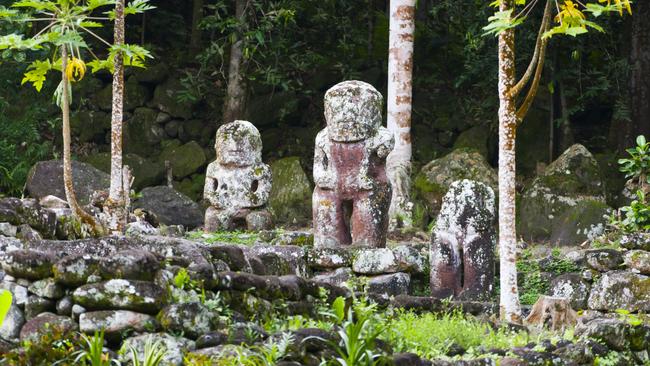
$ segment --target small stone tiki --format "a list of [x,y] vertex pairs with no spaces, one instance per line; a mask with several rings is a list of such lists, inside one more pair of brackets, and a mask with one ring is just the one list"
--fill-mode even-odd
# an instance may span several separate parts
[[334,247],[343,245],[356,244],[371,247],[385,247],[386,235],[388,224],[388,210],[391,198],[391,187],[386,175],[385,166],[386,158],[394,147],[394,135],[382,125],[382,96],[372,85],[358,81],[346,81],[336,85],[327,91],[324,100],[325,118],[328,126],[317,134],[313,172],[315,187],[313,196],[314,245],[322,247]]
[[454,181],[443,199],[442,207],[433,232],[430,250],[430,262],[431,266],[430,279],[431,290],[434,297],[443,298],[453,296],[459,299],[476,301],[489,299],[494,285],[495,267],[494,251],[496,242],[495,226],[495,196],[493,190],[483,183],[468,180]]
[[216,154],[216,160],[208,165],[204,190],[204,198],[209,201],[210,205],[206,212],[204,228],[206,232],[221,230],[233,230],[237,229],[258,230],[268,229],[271,225],[271,215],[265,207],[271,190],[272,178],[269,166],[262,162],[262,143],[260,134],[256,127],[249,122],[238,120],[221,126],[217,131],[215,144]]

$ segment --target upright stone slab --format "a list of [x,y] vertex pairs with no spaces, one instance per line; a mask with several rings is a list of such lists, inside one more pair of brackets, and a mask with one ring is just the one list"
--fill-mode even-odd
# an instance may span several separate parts
[[495,261],[494,252],[496,237],[494,225],[495,213],[495,198],[493,190],[483,183],[467,180],[453,182],[444,198],[442,206],[432,238],[430,253],[431,270],[430,279],[431,291],[434,296],[444,298],[453,296],[466,300],[483,300],[488,298],[493,290]]
[[314,245],[321,247],[334,247],[353,243],[373,247],[385,247],[388,222],[388,210],[391,198],[391,188],[387,178],[385,168],[386,158],[394,146],[394,135],[382,125],[382,96],[372,85],[358,81],[346,81],[336,85],[326,92],[324,104],[327,127],[318,133],[316,140],[313,174],[316,187],[313,194]]
[[244,228],[251,230],[259,230],[271,228],[271,216],[266,207],[271,189],[272,177],[270,167],[262,162],[262,143],[260,134],[256,127],[249,122],[238,120],[221,126],[217,131],[215,144],[216,154],[216,160],[208,165],[204,189],[204,198],[208,200],[211,206],[207,210],[205,216],[205,231],[230,230]]

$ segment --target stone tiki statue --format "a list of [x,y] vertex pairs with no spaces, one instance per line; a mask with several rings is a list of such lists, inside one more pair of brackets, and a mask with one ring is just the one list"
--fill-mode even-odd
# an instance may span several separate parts
[[372,247],[385,247],[388,221],[388,210],[391,198],[391,188],[385,172],[386,157],[392,151],[394,144],[393,134],[382,126],[382,96],[372,85],[358,81],[346,81],[336,85],[327,91],[324,100],[325,118],[328,126],[317,134],[313,172],[315,187],[313,195],[313,208],[314,242],[316,246],[327,247],[356,244]]
[[487,300],[490,296],[494,287],[496,234],[494,225],[495,219],[495,196],[493,190],[483,183],[468,180],[454,181],[443,199],[443,204],[434,229],[430,249],[430,262],[431,266],[430,279],[431,290],[434,297],[445,298],[452,296],[459,299],[476,301]]
[[258,230],[268,229],[271,225],[271,216],[266,207],[271,188],[272,178],[269,166],[262,162],[262,143],[260,134],[256,127],[249,122],[238,120],[221,126],[216,133],[216,160],[208,165],[204,190],[204,198],[209,201],[210,205],[206,212],[204,228],[206,232],[221,230],[233,230],[237,229]]

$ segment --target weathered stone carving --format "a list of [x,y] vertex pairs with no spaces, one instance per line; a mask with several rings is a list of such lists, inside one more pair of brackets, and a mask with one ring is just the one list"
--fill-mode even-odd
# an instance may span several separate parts
[[495,214],[495,196],[493,190],[483,183],[467,180],[452,182],[448,193],[444,196],[442,206],[432,237],[430,252],[430,262],[431,266],[430,283],[433,296],[443,298],[453,296],[465,300],[486,300],[493,290],[495,265],[494,252],[496,237],[494,224]]
[[262,143],[260,134],[256,127],[249,122],[238,120],[221,126],[217,131],[215,144],[216,154],[216,160],[208,165],[204,190],[204,197],[211,203],[205,214],[205,231],[228,230],[243,228],[250,230],[260,230],[270,228],[271,224],[271,216],[266,207],[267,202],[271,188],[272,178],[269,166],[262,162]]
[[357,244],[380,248],[385,246],[388,221],[387,211],[389,207],[391,196],[391,187],[386,176],[385,163],[387,155],[392,151],[394,144],[393,134],[382,126],[382,96],[372,85],[359,81],[346,81],[336,85],[327,91],[324,102],[327,127],[318,133],[316,140],[313,174],[316,187],[313,196],[314,245],[324,247]]

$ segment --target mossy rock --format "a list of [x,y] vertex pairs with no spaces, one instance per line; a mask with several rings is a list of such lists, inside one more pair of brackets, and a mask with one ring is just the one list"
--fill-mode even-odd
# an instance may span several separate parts
[[176,147],[170,147],[166,148],[161,152],[159,160],[160,162],[169,161],[171,165],[173,176],[178,179],[186,177],[194,173],[206,164],[206,158],[203,150],[199,144],[193,140],[183,145]]
[[179,182],[174,182],[174,188],[180,192],[191,198],[192,200],[197,201],[201,199],[203,194],[204,187],[205,181],[205,174],[194,174],[191,176],[186,178]]
[[306,222],[311,216],[311,210],[312,188],[311,183],[301,166],[299,157],[288,157],[275,161],[271,166],[273,184],[269,199],[269,205],[276,222],[282,223]]
[[190,119],[192,116],[192,111],[193,103],[186,101],[178,101],[178,93],[185,89],[178,78],[169,78],[163,83],[158,85],[155,89],[152,102],[155,107],[164,112],[174,117],[185,119]]
[[623,309],[632,312],[650,312],[650,277],[625,271],[611,271],[603,274],[594,284],[588,301],[589,309],[613,312],[619,309]]
[[489,158],[488,142],[491,132],[488,126],[476,126],[462,132],[458,137],[453,146],[453,150],[458,149],[465,148],[474,150],[478,152],[487,159]]
[[[132,170],[134,180],[132,188],[137,191],[149,186],[154,186],[162,183],[164,176],[164,164],[150,159],[146,159],[136,154],[129,153],[123,155],[123,164],[129,166]],[[110,153],[106,152],[89,155],[83,158],[83,161],[91,165],[100,170],[110,174]]]
[[[151,91],[146,87],[139,83],[133,78],[129,78],[124,86],[124,111],[132,111],[138,107],[144,106],[152,97]],[[95,95],[94,102],[101,110],[108,111],[112,111],[112,84],[107,84],[104,88]]]
[[606,216],[611,213],[611,209],[608,205],[601,201],[589,200],[580,201],[574,206],[567,209],[557,220],[553,220],[550,240],[552,244],[561,245],[576,245],[582,243],[586,240],[592,239],[604,233],[607,220]]
[[165,300],[165,291],[154,283],[142,281],[118,279],[114,279],[104,282],[84,285],[76,289],[72,295],[74,302],[89,310],[102,310],[113,309],[130,310],[150,314],[155,314],[164,306]]
[[442,203],[442,199],[447,192],[451,184],[455,181],[464,179],[468,179],[484,183],[496,191],[497,189],[497,176],[495,171],[481,154],[473,150],[464,148],[452,151],[451,153],[439,159],[434,160],[425,165],[416,176],[413,183],[413,198],[416,203],[420,202],[424,207],[422,217],[426,212],[427,220],[421,219],[427,222],[433,220],[437,215],[440,209]]
[[[546,241],[550,239],[567,244],[580,244],[576,240],[588,237],[592,232],[591,227],[605,222],[602,217],[606,210],[604,185],[601,178],[599,166],[594,158],[584,146],[577,144],[569,148],[526,188],[518,204],[518,232],[523,236],[525,240]],[[579,225],[575,229],[575,235],[569,233],[572,224]]]
[[124,134],[124,151],[128,153],[133,153],[147,157],[155,155],[160,148],[160,143],[165,135],[164,128],[156,122],[158,112],[152,109],[146,108],[137,108],[134,112],[132,117],[125,123]]
[[111,121],[110,116],[107,112],[97,111],[82,110],[72,113],[70,121],[71,128],[73,135],[78,136],[80,142],[88,142],[105,143],[107,131],[109,131],[111,127]]

